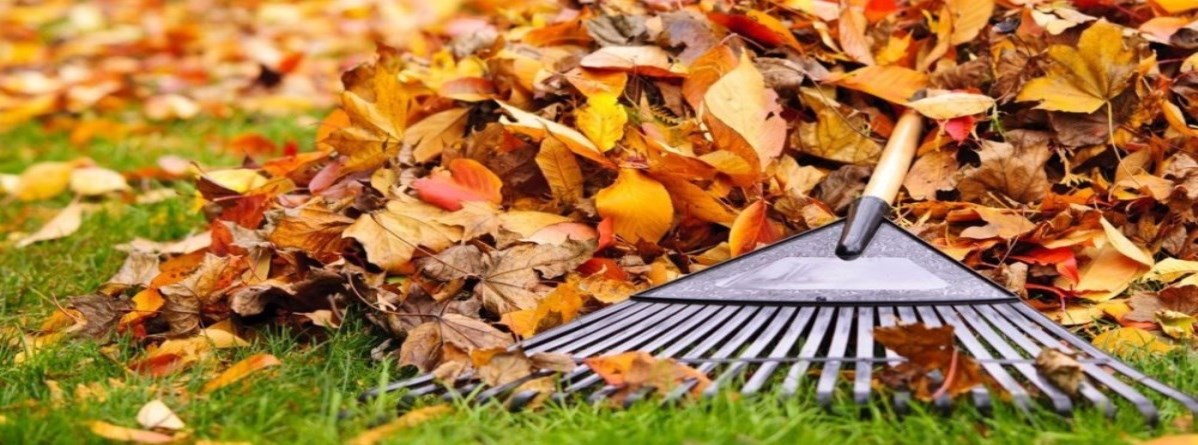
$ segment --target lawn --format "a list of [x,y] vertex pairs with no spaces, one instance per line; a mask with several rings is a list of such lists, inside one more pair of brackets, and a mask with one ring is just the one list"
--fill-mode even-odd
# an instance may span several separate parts
[[[115,338],[113,346],[75,340],[47,349],[20,365],[13,363],[22,346],[12,341],[18,329],[34,327],[66,297],[90,292],[116,271],[124,255],[113,247],[138,237],[160,240],[177,239],[199,229],[204,219],[194,211],[191,184],[175,183],[179,198],[143,205],[110,202],[86,218],[80,231],[67,238],[15,250],[11,241],[0,241],[0,400],[0,443],[105,443],[88,431],[88,421],[99,420],[134,428],[137,410],[152,398],[162,398],[188,425],[191,439],[261,443],[340,443],[395,415],[391,397],[364,406],[355,401],[359,392],[407,373],[371,359],[371,350],[385,339],[364,322],[353,320],[327,335],[299,338],[293,333],[276,330],[259,331],[251,347],[219,352],[219,360],[228,364],[258,352],[271,352],[284,362],[271,373],[251,377],[242,384],[204,396],[198,390],[218,367],[212,363],[166,378],[150,378],[130,373],[124,365],[138,350],[125,338]],[[723,396],[667,410],[646,402],[625,411],[584,405],[548,408],[528,413],[508,413],[496,407],[459,407],[454,413],[402,431],[388,440],[394,443],[709,443],[1124,443],[1187,430],[1179,405],[1162,403],[1163,423],[1156,428],[1145,425],[1131,409],[1121,409],[1117,419],[1107,419],[1094,410],[1083,410],[1069,419],[1044,411],[1027,415],[1001,407],[986,416],[964,407],[948,415],[918,412],[898,417],[882,402],[861,410],[844,402],[824,411],[805,396],[780,401],[770,398],[748,400]],[[0,152],[0,173],[18,173],[33,162],[89,156],[102,166],[124,171],[152,165],[159,156],[176,153],[206,165],[234,165],[240,160],[220,149],[223,140],[252,129],[274,140],[294,140],[309,149],[315,130],[312,119],[278,118],[237,118],[223,121],[204,119],[166,126],[155,133],[111,141],[99,140],[82,149],[71,144],[65,135],[28,125],[5,134]],[[1154,376],[1189,393],[1198,393],[1198,359],[1193,352],[1175,352],[1167,356],[1127,358]],[[24,204],[8,199],[0,204],[0,234],[34,231],[69,200],[62,197],[53,201]]]

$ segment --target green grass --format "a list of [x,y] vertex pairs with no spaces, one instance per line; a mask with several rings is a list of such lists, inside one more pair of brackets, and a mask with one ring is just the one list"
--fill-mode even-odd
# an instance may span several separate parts
[[[198,366],[180,375],[156,379],[131,374],[123,367],[138,351],[122,337],[112,347],[85,341],[68,342],[45,350],[20,366],[13,363],[21,348],[0,337],[0,414],[8,420],[0,425],[0,443],[104,443],[87,431],[86,422],[97,419],[133,428],[138,408],[152,398],[161,397],[188,424],[192,438],[267,443],[340,443],[393,414],[393,397],[360,406],[354,399],[362,391],[400,374],[370,359],[370,349],[384,339],[351,315],[351,322],[321,340],[298,341],[294,335],[275,328],[258,334],[252,347],[220,352],[217,359],[227,364],[263,350],[279,356],[285,364],[271,373],[204,396],[198,390],[219,366]],[[670,410],[643,403],[625,411],[584,405],[548,408],[532,413],[509,413],[495,406],[462,409],[394,436],[392,443],[657,443],[816,443],[820,444],[895,443],[1122,443],[1178,431],[1172,420],[1181,414],[1175,404],[1163,404],[1165,420],[1160,428],[1150,428],[1128,408],[1112,421],[1089,409],[1070,419],[1040,411],[1028,416],[1000,406],[988,417],[963,407],[950,415],[919,412],[897,417],[881,402],[864,410],[842,403],[829,410],[818,409],[807,395],[779,401],[772,398],[745,399],[723,396]],[[80,231],[69,238],[18,249],[0,241],[0,333],[6,328],[35,326],[63,298],[92,291],[118,269],[124,255],[112,247],[138,236],[158,240],[176,239],[198,229],[204,220],[193,211],[188,184],[175,184],[182,198],[150,205],[112,204],[86,218]],[[83,152],[104,166],[122,170],[151,165],[159,155],[174,153],[212,165],[232,165],[239,161],[219,149],[221,139],[252,129],[279,140],[294,139],[309,147],[315,126],[292,119],[240,119],[229,121],[200,120],[167,126],[159,134],[90,144]],[[0,156],[0,173],[17,173],[35,161],[74,159],[81,151],[61,136],[28,125],[4,135]],[[1198,393],[1198,361],[1193,352],[1179,352],[1166,356],[1132,358],[1133,364],[1189,393]],[[0,200],[0,231],[33,231],[67,201],[67,196],[50,201],[26,204]],[[77,397],[78,385],[96,385],[108,392],[103,399]],[[48,380],[63,388],[63,400],[53,400]]]

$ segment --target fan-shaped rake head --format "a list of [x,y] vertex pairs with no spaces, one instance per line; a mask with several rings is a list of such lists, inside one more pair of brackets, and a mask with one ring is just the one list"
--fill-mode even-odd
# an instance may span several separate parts
[[[1187,409],[1198,414],[1198,400],[1142,373],[1090,345],[1021,303],[894,305],[758,305],[632,301],[603,310],[581,320],[537,336],[520,345],[527,353],[554,352],[581,358],[638,350],[681,361],[712,377],[701,395],[710,397],[722,391],[735,391],[745,395],[768,394],[792,397],[801,391],[813,391],[819,404],[829,405],[838,397],[848,397],[862,405],[877,397],[872,380],[878,371],[904,360],[873,340],[874,327],[914,323],[953,327],[958,349],[976,358],[992,383],[975,387],[966,400],[986,412],[994,400],[1007,398],[1017,407],[1026,410],[1039,400],[1058,413],[1067,414],[1080,404],[1089,404],[1113,417],[1118,409],[1110,394],[1126,400],[1150,422],[1158,418],[1158,407],[1143,390],[1152,390],[1179,402]],[[409,401],[434,394],[449,398],[461,397],[477,402],[508,399],[510,408],[519,409],[540,395],[532,391],[514,392],[526,381],[550,374],[538,373],[499,387],[486,387],[469,375],[447,386],[426,375],[393,384],[369,394],[403,389]],[[598,403],[619,392],[584,364],[574,371],[561,376],[552,400]],[[1056,348],[1075,356],[1087,378],[1072,397],[1040,374],[1033,362],[1043,348]],[[690,379],[665,392],[647,388],[621,397],[625,404],[653,397],[668,403],[687,396],[698,382]],[[895,391],[888,394],[900,411],[912,403],[910,393]],[[955,401],[940,396],[932,404],[948,410]]]

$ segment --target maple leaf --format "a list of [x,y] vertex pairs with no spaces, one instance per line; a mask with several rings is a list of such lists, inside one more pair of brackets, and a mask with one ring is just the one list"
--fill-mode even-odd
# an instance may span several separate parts
[[1056,111],[1080,113],[1092,113],[1117,96],[1129,86],[1136,71],[1135,58],[1137,53],[1126,46],[1121,27],[1100,19],[1082,33],[1076,48],[1065,45],[1053,45],[1048,50],[1048,57],[1054,63],[1048,64],[1046,76],[1033,79],[1026,84],[1017,97],[1017,101],[1040,101],[1038,108]]
[[474,290],[488,310],[496,314],[536,308],[540,296],[533,290],[540,282],[541,278],[555,278],[572,270],[590,257],[594,250],[594,243],[568,240],[560,245],[550,245],[523,243],[504,249],[483,254],[478,248],[472,245],[456,246],[421,262],[422,271],[431,277],[444,281],[475,277],[479,281]]
[[936,192],[952,190],[960,178],[955,174],[958,168],[955,152],[937,150],[923,155],[915,160],[903,183],[904,187],[913,198],[921,200],[927,200],[935,198]]
[[626,397],[637,392],[643,388],[651,388],[659,394],[668,394],[675,388],[685,384],[690,384],[689,393],[693,395],[700,394],[710,383],[708,377],[702,372],[672,359],[655,357],[644,351],[633,351],[623,353],[585,359],[584,363],[608,384],[618,388],[618,392],[608,398],[618,404]]
[[481,320],[457,314],[446,314],[433,321],[424,323],[409,331],[399,353],[400,363],[404,365],[414,365],[423,372],[428,372],[442,362],[450,348],[454,348],[467,354],[475,349],[503,348],[513,343],[510,337]]

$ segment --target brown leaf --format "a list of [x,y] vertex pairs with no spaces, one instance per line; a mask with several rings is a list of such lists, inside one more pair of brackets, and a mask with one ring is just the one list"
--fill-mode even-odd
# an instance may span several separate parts
[[438,222],[447,213],[443,210],[407,197],[403,197],[388,202],[385,209],[373,213],[363,214],[343,232],[342,237],[356,239],[366,251],[369,261],[387,271],[399,271],[409,262],[416,251],[423,248],[439,251],[451,245],[461,239],[461,230]]
[[1014,143],[1005,143],[983,140],[982,149],[978,152],[981,162],[979,166],[964,169],[957,187],[963,200],[990,205],[1003,203],[995,197],[1006,197],[1021,203],[1032,203],[1043,199],[1050,186],[1044,167],[1052,153],[1047,148],[1047,139],[1030,133],[1023,133],[1028,136],[1018,140]]
[[341,235],[354,220],[315,203],[299,208],[286,210],[269,236],[269,241],[282,248],[293,248],[303,251],[316,258],[322,258],[340,254],[346,245]]
[[220,257],[207,253],[199,266],[184,279],[176,283],[161,287],[159,291],[165,301],[162,310],[164,318],[170,326],[170,334],[174,336],[183,336],[196,332],[201,326],[207,308],[211,308],[222,300],[225,292],[234,284],[244,270],[244,263],[233,261],[231,257]]
[[[880,373],[878,378],[892,388],[910,390],[921,400],[930,401],[940,394],[954,397],[968,392],[974,387],[984,382],[985,378],[980,365],[956,346],[952,326],[930,328],[920,323],[886,327],[875,327],[873,333],[875,340],[907,360]],[[933,380],[929,374],[937,370],[945,379],[933,393]]]
[[1071,356],[1055,348],[1043,348],[1036,358],[1035,365],[1038,371],[1052,384],[1071,396],[1078,394],[1081,385],[1085,380],[1085,376],[1079,362]]
[[401,365],[414,365],[423,372],[430,371],[443,362],[447,348],[455,348],[466,353],[477,349],[500,348],[509,346],[512,342],[511,337],[478,319],[456,314],[447,314],[420,325],[410,331],[400,350],[399,358]]
[[608,384],[619,388],[618,392],[611,396],[611,400],[618,402],[629,395],[635,393],[643,388],[652,388],[657,394],[667,394],[680,385],[687,384],[691,385],[689,394],[696,395],[702,392],[710,382],[707,376],[702,372],[671,359],[660,359],[642,351],[632,351],[623,353],[585,359],[584,363]]
[[119,321],[124,315],[132,310],[132,306],[128,300],[120,299],[97,293],[88,295],[71,298],[65,307],[77,311],[86,323],[77,332],[90,338],[102,338],[107,336],[112,332]]
[[904,181],[904,186],[911,197],[920,200],[930,200],[935,198],[936,192],[952,190],[960,178],[955,174],[958,169],[955,153],[941,150],[937,150],[923,155],[916,159]]

